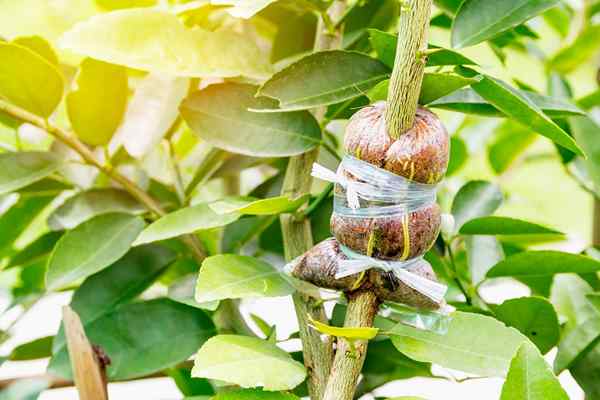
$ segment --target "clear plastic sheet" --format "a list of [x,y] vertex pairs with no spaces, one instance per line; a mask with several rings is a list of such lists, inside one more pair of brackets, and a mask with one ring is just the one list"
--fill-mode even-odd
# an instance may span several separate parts
[[438,310],[433,311],[416,309],[403,305],[395,303],[384,303],[381,307],[380,313],[385,317],[397,322],[422,330],[430,331],[442,335],[446,334],[449,328],[450,323],[452,319],[451,313],[455,311],[454,307],[450,306],[446,304]]

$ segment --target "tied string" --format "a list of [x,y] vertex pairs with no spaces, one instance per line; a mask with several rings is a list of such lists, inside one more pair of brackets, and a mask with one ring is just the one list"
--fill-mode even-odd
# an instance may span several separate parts
[[340,245],[341,250],[348,258],[348,260],[341,261],[337,272],[335,278],[340,279],[348,276],[366,271],[372,268],[377,268],[387,272],[391,272],[401,281],[411,288],[429,298],[436,303],[442,303],[447,290],[447,286],[415,274],[406,269],[426,261],[421,257],[405,261],[391,261],[381,260],[357,253],[353,251],[345,246]]
[[336,173],[333,172],[317,163],[313,163],[311,175],[316,178],[342,186],[346,191],[347,201],[351,209],[356,210],[361,206],[356,188],[355,182],[345,177],[343,173],[342,163]]

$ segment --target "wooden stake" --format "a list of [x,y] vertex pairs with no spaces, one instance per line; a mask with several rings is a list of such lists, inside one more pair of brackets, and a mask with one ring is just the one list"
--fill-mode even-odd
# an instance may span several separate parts
[[80,400],[108,400],[107,385],[105,371],[105,364],[97,356],[92,346],[89,342],[86,336],[79,316],[68,306],[63,306],[63,320],[68,350],[74,377],[74,381],[78,391]]

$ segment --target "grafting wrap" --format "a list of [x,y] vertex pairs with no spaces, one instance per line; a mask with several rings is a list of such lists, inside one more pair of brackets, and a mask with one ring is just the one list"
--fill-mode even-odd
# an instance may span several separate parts
[[[346,154],[335,173],[318,164],[313,165],[312,175],[316,178],[334,183],[344,190],[336,190],[334,197],[334,213],[347,217],[360,218],[396,217],[406,225],[409,213],[430,205],[436,202],[436,185],[431,185],[414,182],[351,156]],[[447,290],[446,286],[419,276],[405,269],[420,262],[426,262],[421,256],[407,260],[397,261],[390,261],[373,258],[356,252],[344,246],[340,247],[348,259],[341,264],[335,278],[340,278],[365,271],[372,268],[377,268],[394,273],[396,277],[407,285],[435,302],[441,303]],[[407,233],[404,239],[408,240]]]

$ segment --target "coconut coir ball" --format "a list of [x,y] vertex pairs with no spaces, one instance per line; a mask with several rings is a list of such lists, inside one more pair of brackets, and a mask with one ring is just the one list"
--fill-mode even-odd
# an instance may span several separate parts
[[[437,116],[425,108],[419,107],[412,128],[395,139],[390,136],[386,127],[385,116],[386,102],[378,102],[355,113],[346,128],[344,144],[347,153],[359,159],[415,182],[426,184],[436,184],[445,176],[449,158],[449,135]],[[439,232],[441,221],[441,213],[438,204],[428,204],[403,216],[362,218],[333,214],[331,221],[331,230],[340,243],[360,253],[387,260],[401,260],[413,258],[423,254],[432,246]]]
[[[341,250],[338,241],[332,238],[321,242],[296,260],[292,266],[290,273],[294,277],[311,283],[319,287],[347,292],[363,287],[373,290],[381,301],[391,301],[422,309],[436,310],[443,305],[436,302],[408,286],[392,273],[375,268],[369,270],[364,274],[356,274],[338,279],[334,278],[340,267],[340,262],[349,259]],[[431,266],[427,261],[423,260],[405,270],[435,282],[438,281]]]

